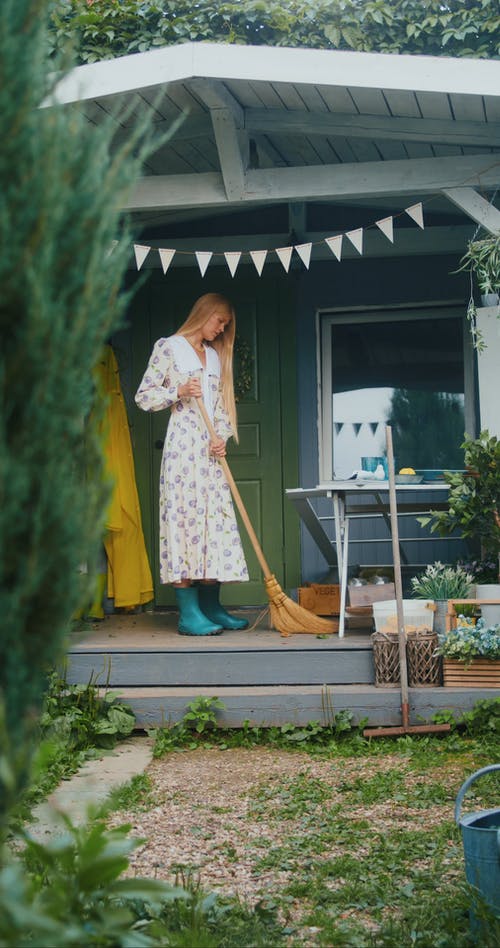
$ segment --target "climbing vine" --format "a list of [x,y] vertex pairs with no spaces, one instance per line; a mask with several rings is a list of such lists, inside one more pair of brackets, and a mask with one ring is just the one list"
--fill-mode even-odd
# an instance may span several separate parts
[[87,63],[179,43],[207,41],[254,45],[300,47],[481,58],[500,58],[500,15],[498,4],[489,0],[345,0],[233,0],[229,2],[214,0],[54,0],[51,20],[53,51],[60,50],[70,44],[76,47],[80,63]]

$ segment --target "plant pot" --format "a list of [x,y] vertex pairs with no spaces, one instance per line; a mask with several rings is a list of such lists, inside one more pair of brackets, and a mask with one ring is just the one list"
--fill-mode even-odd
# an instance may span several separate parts
[[500,583],[495,584],[480,584],[476,585],[476,599],[479,601],[493,599],[499,600],[498,604],[488,604],[481,606],[481,614],[486,627],[500,623]]
[[486,293],[481,295],[481,303],[483,307],[491,307],[499,305],[499,293]]
[[434,600],[436,609],[434,613],[434,620],[433,627],[435,632],[439,634],[444,634],[447,630],[448,599],[444,600]]
[[445,687],[488,688],[500,688],[500,660],[492,659],[476,658],[467,663],[453,659],[443,658],[443,683]]

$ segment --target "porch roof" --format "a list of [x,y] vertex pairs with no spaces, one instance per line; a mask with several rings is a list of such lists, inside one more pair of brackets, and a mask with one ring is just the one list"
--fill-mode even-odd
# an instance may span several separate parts
[[[254,229],[261,232],[255,247],[263,247],[262,236],[266,231],[269,247],[292,233],[298,242],[343,229],[346,213],[353,227],[372,222],[376,217],[403,211],[410,203],[432,197],[431,228],[423,251],[462,248],[473,230],[471,219],[493,232],[500,232],[500,212],[489,202],[500,181],[500,62],[436,57],[198,43],[173,46],[75,68],[58,86],[57,98],[60,103],[77,103],[92,124],[112,113],[117,124],[117,141],[126,136],[146,102],[154,107],[156,128],[161,135],[181,118],[170,139],[153,154],[127,205],[141,230],[150,237],[176,234],[178,250],[183,247],[182,224],[203,237],[203,220],[211,220],[207,235],[226,233],[225,249],[241,248],[241,233],[253,230],[244,224],[241,212],[259,210]],[[391,253],[386,237],[373,233],[366,252]],[[411,252],[417,228],[408,220],[402,253]],[[232,214],[235,224],[214,226],[214,216]]]

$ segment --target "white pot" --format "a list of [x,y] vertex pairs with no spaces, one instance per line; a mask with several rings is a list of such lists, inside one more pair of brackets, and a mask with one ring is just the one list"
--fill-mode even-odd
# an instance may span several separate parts
[[496,293],[487,293],[481,295],[481,302],[482,306],[487,307],[497,306],[499,302],[499,294],[495,292]]
[[499,604],[493,604],[481,606],[481,614],[486,626],[495,625],[500,623],[500,583],[496,584],[480,584],[476,585],[476,598],[478,601],[482,600],[495,599],[499,600]]

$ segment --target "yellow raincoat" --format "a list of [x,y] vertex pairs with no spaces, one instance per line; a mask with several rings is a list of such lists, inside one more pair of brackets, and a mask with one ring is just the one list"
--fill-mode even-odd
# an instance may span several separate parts
[[106,346],[102,358],[97,367],[97,374],[107,401],[105,424],[105,448],[108,471],[114,480],[114,489],[106,520],[106,533],[104,541],[107,557],[108,596],[114,599],[115,607],[132,609],[136,606],[150,601],[154,598],[153,582],[144,539],[130,434],[126,408],[121,388],[117,362],[111,346]]

